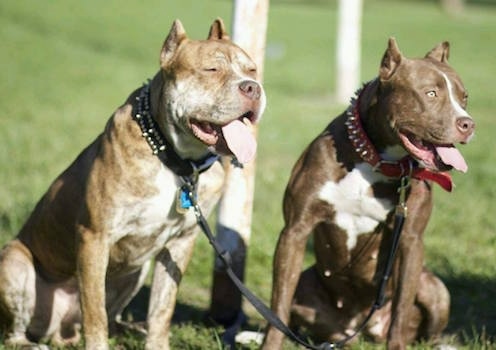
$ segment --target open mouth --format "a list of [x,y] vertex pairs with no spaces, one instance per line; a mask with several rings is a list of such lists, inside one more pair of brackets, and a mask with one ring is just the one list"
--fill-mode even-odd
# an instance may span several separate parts
[[424,166],[433,170],[442,171],[450,170],[453,168],[466,173],[468,167],[462,155],[453,144],[435,144],[421,139],[412,133],[406,132],[400,132],[399,136],[404,146],[408,152]]
[[256,120],[255,114],[251,111],[249,111],[224,125],[221,125],[194,119],[190,120],[191,129],[196,138],[208,146],[214,146],[219,153],[232,154],[237,158],[240,163],[245,163],[251,160],[254,156],[256,152],[256,141],[253,132],[253,124]]

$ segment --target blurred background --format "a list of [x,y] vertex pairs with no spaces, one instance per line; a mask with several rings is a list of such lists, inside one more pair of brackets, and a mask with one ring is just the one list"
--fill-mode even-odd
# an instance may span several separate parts
[[[222,17],[230,29],[233,6],[230,0],[79,1],[55,0],[49,1],[1,0],[0,9],[0,245],[15,235],[31,210],[52,181],[102,129],[115,108],[124,102],[130,92],[156,73],[160,49],[174,19],[180,18],[190,38],[206,38],[210,24],[217,17]],[[360,79],[363,83],[375,77],[389,37],[395,36],[401,50],[406,57],[422,57],[439,42],[448,40],[451,45],[450,63],[462,77],[470,96],[468,110],[477,123],[476,136],[471,143],[460,148],[469,166],[468,174],[453,174],[456,187],[451,194],[436,188],[434,213],[425,235],[426,263],[447,284],[452,296],[452,313],[446,336],[449,343],[467,349],[492,347],[496,330],[496,263],[495,165],[496,95],[496,1],[372,0],[363,0]],[[247,260],[247,285],[267,303],[270,296],[273,251],[282,225],[281,206],[283,194],[292,166],[308,143],[346,106],[335,99],[336,62],[337,0],[270,0],[264,81],[269,104],[260,125],[252,235]],[[209,304],[213,254],[205,238],[200,235],[192,262],[181,285],[172,344],[177,349],[216,349],[218,330],[204,327],[202,321]],[[246,304],[250,329],[260,329],[265,322]],[[116,348],[140,348],[140,340],[131,338],[113,340]],[[373,348],[361,343],[358,348]],[[309,254],[307,264],[313,263]]]

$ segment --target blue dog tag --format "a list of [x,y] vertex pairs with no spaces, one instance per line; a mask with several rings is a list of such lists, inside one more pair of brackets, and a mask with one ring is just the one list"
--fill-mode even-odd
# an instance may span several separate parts
[[192,205],[191,199],[190,199],[187,191],[183,188],[181,190],[180,198],[181,208],[185,209],[189,209]]
[[[177,192],[176,199],[176,208],[177,212],[181,214],[185,214],[188,210],[189,208],[193,206],[193,204],[189,196],[188,189],[185,187],[180,187]],[[194,195],[196,196],[196,192]]]

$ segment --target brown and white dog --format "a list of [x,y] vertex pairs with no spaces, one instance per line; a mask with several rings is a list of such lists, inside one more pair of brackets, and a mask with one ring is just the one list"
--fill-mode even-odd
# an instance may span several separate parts
[[[449,44],[445,42],[438,45],[422,59],[408,59],[401,54],[394,39],[390,39],[381,63],[378,77],[365,85],[347,111],[336,118],[307,148],[294,167],[286,191],[283,205],[285,224],[278,241],[274,259],[272,309],[285,322],[291,321],[292,326],[304,326],[316,341],[337,342],[352,334],[365,318],[374,303],[384,267],[391,245],[394,211],[399,199],[398,190],[401,177],[411,178],[406,195],[408,214],[403,229],[391,279],[387,285],[385,306],[375,313],[361,333],[374,341],[387,341],[389,349],[405,349],[407,344],[417,339],[434,337],[440,334],[448,322],[450,297],[443,283],[423,266],[423,234],[432,209],[432,179],[449,191],[452,183],[445,171],[453,168],[465,172],[468,166],[453,144],[469,142],[473,134],[475,123],[466,111],[467,94],[458,75],[448,64]],[[316,263],[300,275],[307,240],[312,232]],[[281,348],[283,334],[269,326],[263,348],[272,350]]]
[[[213,154],[233,155],[241,162],[246,162],[253,156],[256,146],[250,125],[260,118],[265,106],[265,95],[260,83],[255,80],[256,66],[244,51],[230,41],[219,18],[213,23],[207,40],[189,40],[180,21],[175,21],[160,53],[160,69],[150,83],[132,93],[110,118],[104,130],[53,183],[39,202],[16,238],[5,246],[0,253],[0,321],[7,344],[37,346],[35,342],[49,341],[65,344],[77,342],[82,324],[86,349],[108,349],[108,328],[119,321],[120,313],[143,284],[152,258],[156,261],[151,291],[146,344],[147,349],[168,349],[168,333],[179,283],[192,253],[196,223],[194,211],[176,209],[178,189],[183,185],[181,175],[187,176]],[[205,215],[211,211],[219,197],[223,183],[223,167],[217,161],[199,176],[198,201]]]

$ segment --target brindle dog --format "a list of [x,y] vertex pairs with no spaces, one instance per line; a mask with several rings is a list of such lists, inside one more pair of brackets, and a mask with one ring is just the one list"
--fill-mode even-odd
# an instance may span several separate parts
[[[108,327],[119,321],[120,313],[143,284],[153,257],[155,262],[148,317],[146,349],[168,349],[169,328],[179,283],[191,256],[196,234],[196,219],[192,210],[183,210],[178,194],[183,183],[182,175],[189,175],[187,168],[200,167],[212,154],[233,155],[241,162],[247,162],[253,156],[256,146],[250,125],[260,118],[265,106],[265,96],[261,84],[256,81],[256,66],[244,51],[229,40],[220,18],[213,23],[207,40],[189,40],[180,21],[175,21],[160,53],[160,69],[149,84],[134,91],[109,120],[104,130],[53,183],[39,202],[17,237],[0,251],[0,323],[6,332],[6,343],[37,347],[33,342],[48,340],[61,345],[78,342],[79,328],[83,327],[86,349],[108,349]],[[217,162],[198,177],[198,202],[207,216],[220,196],[223,183],[223,167]]]

